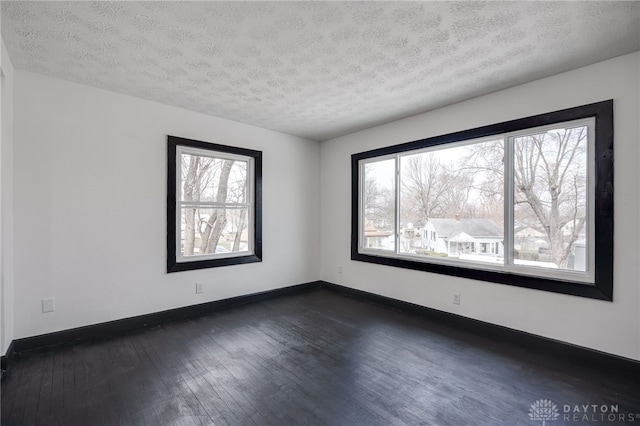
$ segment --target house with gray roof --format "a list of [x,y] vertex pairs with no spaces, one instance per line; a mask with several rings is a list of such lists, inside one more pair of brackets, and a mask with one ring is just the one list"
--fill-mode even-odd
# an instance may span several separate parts
[[433,218],[428,220],[424,230],[422,246],[430,251],[442,253],[446,253],[450,256],[457,257],[461,255],[476,255],[502,257],[504,255],[503,236],[503,229],[491,219],[474,219],[460,218],[457,214],[455,218]]

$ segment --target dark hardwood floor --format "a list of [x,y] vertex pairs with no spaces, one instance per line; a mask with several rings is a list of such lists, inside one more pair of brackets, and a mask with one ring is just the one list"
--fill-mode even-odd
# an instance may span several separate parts
[[[546,425],[607,425],[640,424],[640,385],[637,378],[574,363],[569,359],[557,359],[501,341],[494,340],[379,305],[363,302],[323,288],[225,310],[116,337],[29,352],[19,356],[2,385],[1,425],[93,426],[102,425],[419,425],[542,425],[542,420],[529,420],[530,405],[541,399],[548,399],[558,406],[559,417]],[[564,405],[575,406],[598,404],[599,411],[564,419]],[[616,420],[601,416],[601,406],[618,408]]]

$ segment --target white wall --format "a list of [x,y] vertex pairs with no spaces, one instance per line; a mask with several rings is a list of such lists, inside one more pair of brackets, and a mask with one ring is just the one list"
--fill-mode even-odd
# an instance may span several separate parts
[[[319,276],[319,144],[308,140],[18,70],[15,78],[15,339],[24,337],[318,280]],[[263,263],[166,274],[166,168],[167,134],[263,151]],[[56,297],[57,311],[41,314],[41,298]],[[195,295],[195,281],[205,282],[205,294]]]
[[3,42],[1,42],[1,51],[0,69],[2,70],[2,82],[0,124],[1,129],[0,140],[0,188],[1,192],[0,207],[0,339],[0,354],[4,355],[13,339],[14,323],[14,298],[13,237],[14,233],[13,216],[13,93],[14,69]]
[[[639,264],[640,218],[639,189],[640,184],[639,149],[640,53],[635,53],[548,78],[321,143],[321,176],[322,279],[331,282],[516,329],[630,358],[640,360],[640,279]],[[429,273],[350,261],[350,154],[377,148],[604,100],[614,98],[615,154],[615,170],[614,303]],[[461,306],[452,305],[453,292],[461,293]],[[338,265],[343,266],[343,274],[338,274]]]

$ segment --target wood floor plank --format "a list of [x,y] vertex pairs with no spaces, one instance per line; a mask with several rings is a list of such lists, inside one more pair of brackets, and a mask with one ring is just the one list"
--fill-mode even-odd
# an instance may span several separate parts
[[25,407],[24,400],[27,394],[29,377],[27,376],[28,366],[26,362],[24,363],[16,363],[13,367],[10,375],[6,380],[7,385],[1,396],[2,400],[0,404],[2,408],[2,416],[0,419],[3,424],[21,425]]

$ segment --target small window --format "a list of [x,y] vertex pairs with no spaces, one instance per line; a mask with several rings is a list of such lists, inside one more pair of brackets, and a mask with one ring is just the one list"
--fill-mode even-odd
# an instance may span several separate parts
[[261,261],[261,153],[262,152],[168,136],[168,229],[167,236],[168,258],[168,272],[223,266]]
[[[353,199],[352,259],[601,299],[612,300],[613,224],[613,101],[598,103],[352,155]],[[414,223],[421,223],[431,230],[431,241],[402,232]]]

